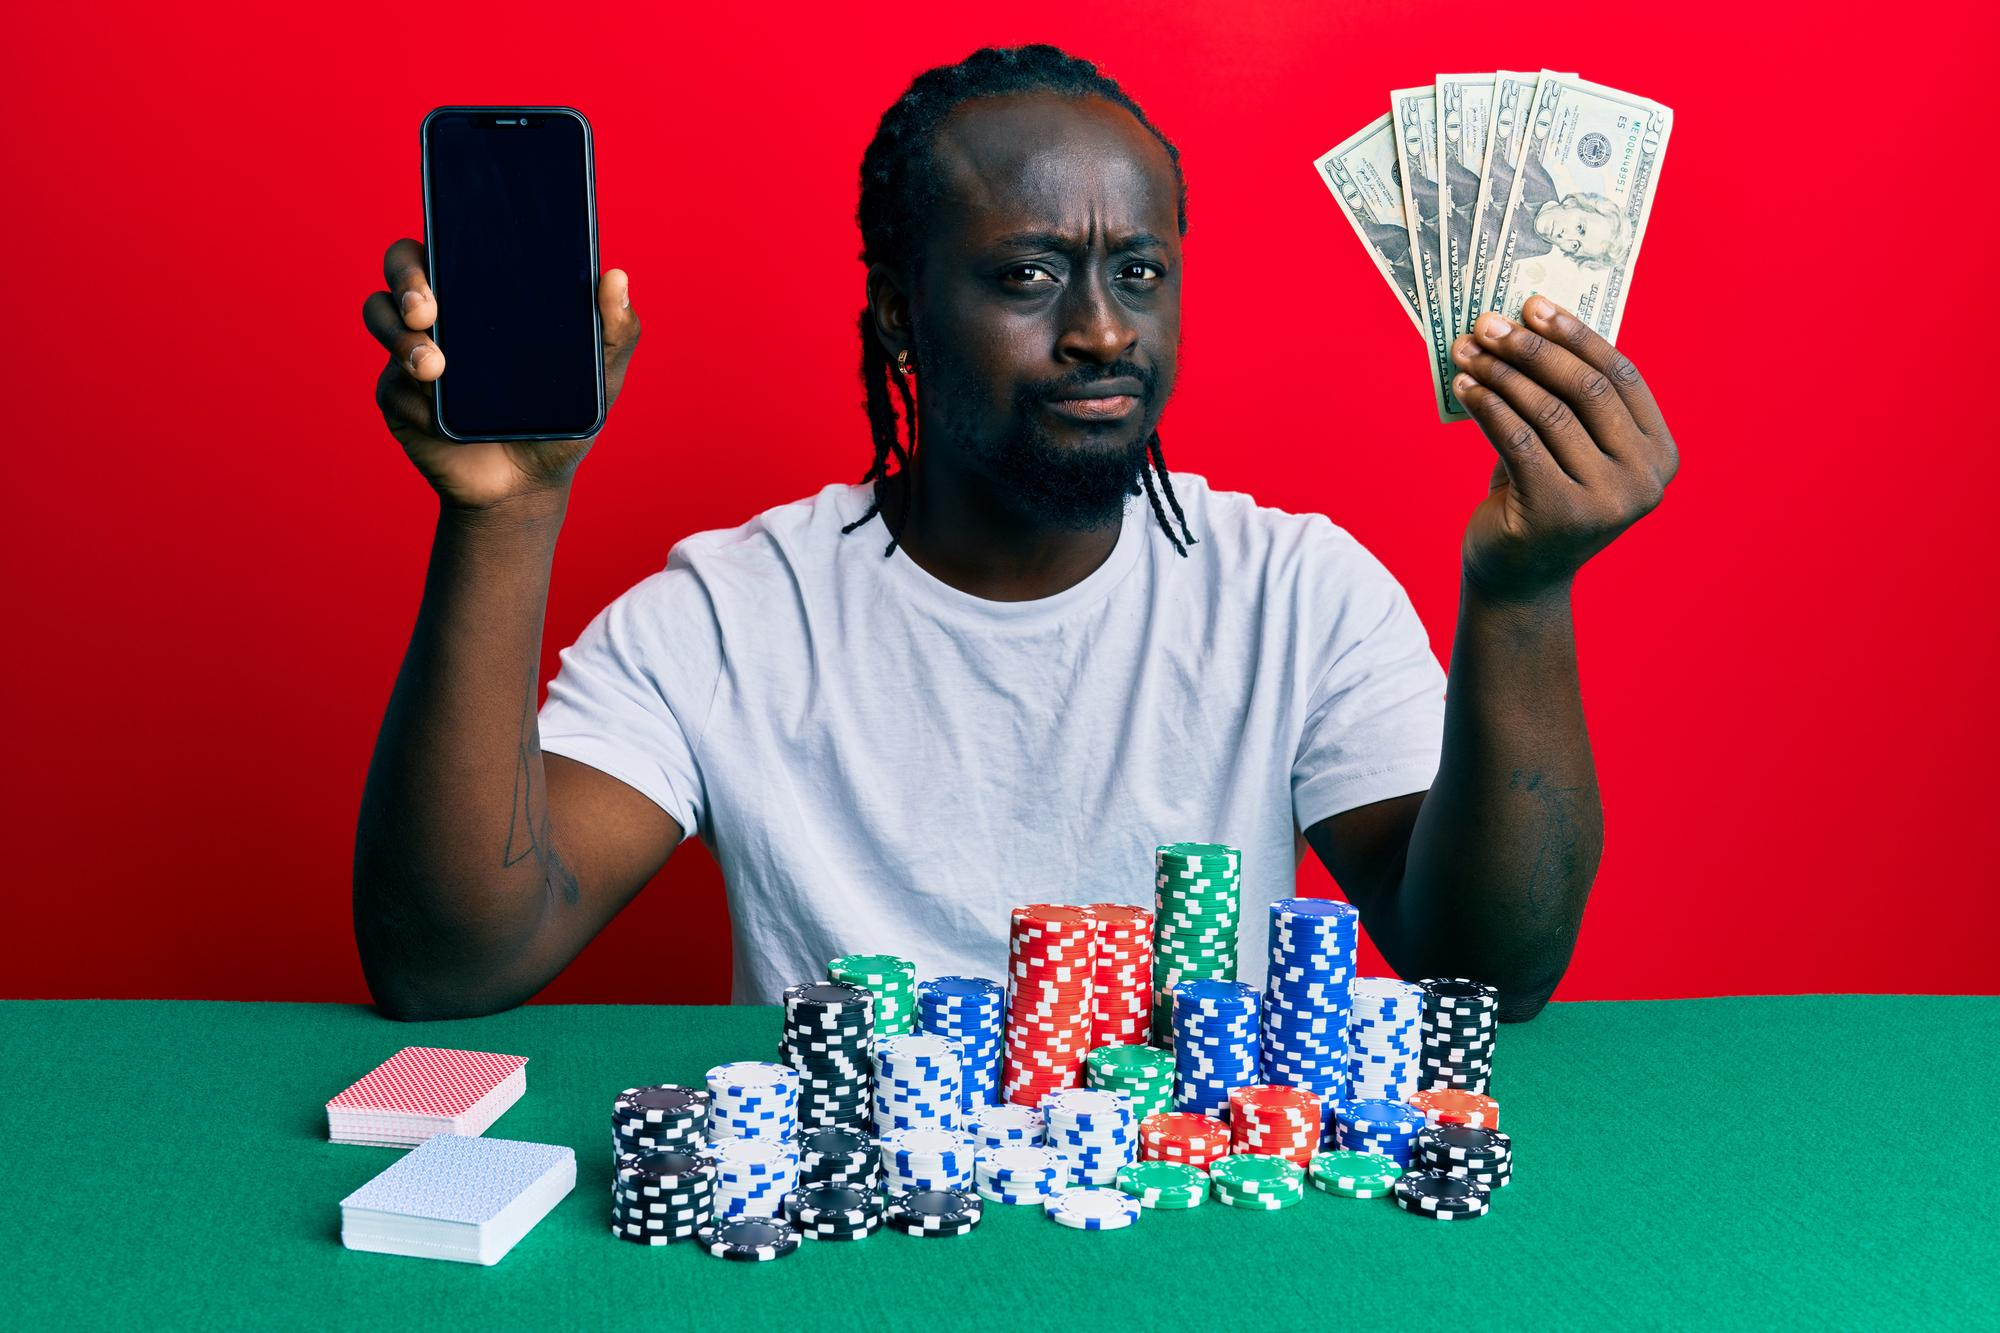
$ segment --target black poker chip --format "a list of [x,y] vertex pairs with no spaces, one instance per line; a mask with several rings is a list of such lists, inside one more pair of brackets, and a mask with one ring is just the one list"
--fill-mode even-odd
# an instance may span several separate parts
[[782,1200],[783,1213],[795,1225],[811,1225],[823,1222],[858,1227],[881,1214],[882,1202],[873,1194],[851,1186],[831,1184],[819,1184],[786,1193]]
[[621,1156],[616,1165],[615,1178],[629,1185],[649,1184],[667,1186],[714,1180],[717,1162],[712,1155],[679,1149],[659,1149]]
[[882,1227],[882,1217],[878,1214],[867,1222],[857,1227],[852,1227],[841,1224],[822,1223],[796,1226],[797,1233],[803,1239],[827,1241],[854,1241],[863,1240],[873,1235]]
[[980,1221],[983,1206],[978,1194],[968,1190],[947,1189],[914,1191],[894,1196],[884,1208],[884,1219],[892,1227],[907,1234],[928,1237],[958,1236],[970,1232]]
[[799,1135],[798,1145],[802,1161],[812,1158],[853,1158],[871,1155],[876,1152],[875,1142],[867,1135],[854,1131],[838,1129],[827,1129]]
[[1406,1212],[1447,1220],[1480,1216],[1488,1211],[1490,1192],[1485,1186],[1462,1177],[1435,1170],[1406,1172],[1394,1182],[1391,1193],[1396,1204]]
[[634,1120],[654,1125],[676,1123],[691,1119],[705,1122],[710,1106],[710,1097],[706,1091],[678,1085],[655,1085],[624,1090],[614,1101],[613,1121]]
[[695,1239],[708,1254],[720,1258],[744,1262],[765,1261],[784,1257],[796,1251],[800,1237],[791,1227],[770,1219],[758,1218],[734,1218],[722,1221],[711,1221],[697,1229]]
[[1414,1147],[1425,1157],[1435,1157],[1441,1162],[1455,1162],[1480,1170],[1492,1170],[1511,1162],[1511,1138],[1495,1129],[1455,1124],[1430,1125],[1418,1133]]

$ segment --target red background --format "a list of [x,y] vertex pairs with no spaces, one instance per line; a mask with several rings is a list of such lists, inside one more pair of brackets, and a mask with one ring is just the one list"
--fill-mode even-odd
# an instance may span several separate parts
[[[433,104],[509,100],[577,105],[595,124],[603,263],[627,269],[648,332],[623,398],[580,477],[556,563],[543,673],[600,606],[662,563],[675,539],[860,474],[869,456],[852,322],[863,296],[854,213],[858,160],[881,112],[917,72],[986,44],[1049,40],[1101,62],[1179,143],[1190,182],[1183,378],[1162,426],[1171,464],[1283,507],[1329,513],[1403,579],[1448,661],[1462,523],[1483,492],[1492,454],[1476,426],[1435,423],[1421,346],[1311,168],[1312,158],[1386,109],[1387,90],[1463,69],[1561,67],[1671,104],[1678,117],[1621,341],[1655,386],[1684,452],[1668,502],[1588,567],[1577,592],[1585,696],[1608,814],[1607,851],[1564,999],[1796,991],[1994,991],[1991,750],[1995,737],[1989,358],[1972,313],[1994,308],[1987,33],[1945,8],[1910,3],[1861,29],[1823,8],[1577,6],[1575,15],[1418,3],[1086,6],[815,5],[796,14],[438,3],[349,22],[130,4],[23,7],[1,54],[8,274],[5,551],[14,649],[4,656],[17,739],[7,771],[6,994],[355,999],[364,995],[349,928],[349,866],[361,778],[419,598],[435,502],[383,428],[370,389],[384,356],[359,321],[389,241],[422,232],[416,125]],[[707,853],[692,843],[544,998],[700,1001],[727,997],[721,881]],[[1302,886],[1330,887],[1310,857]]]

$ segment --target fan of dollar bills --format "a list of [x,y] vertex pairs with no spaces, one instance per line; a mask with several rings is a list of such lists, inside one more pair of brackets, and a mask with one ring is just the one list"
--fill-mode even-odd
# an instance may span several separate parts
[[1314,161],[1322,179],[1429,347],[1435,402],[1445,423],[1471,419],[1452,391],[1451,346],[1485,310],[1519,321],[1524,300],[1543,293],[1614,343],[1649,215],[1673,118],[1669,107],[1567,74],[1545,71],[1439,75],[1433,84],[1391,91],[1389,111]]

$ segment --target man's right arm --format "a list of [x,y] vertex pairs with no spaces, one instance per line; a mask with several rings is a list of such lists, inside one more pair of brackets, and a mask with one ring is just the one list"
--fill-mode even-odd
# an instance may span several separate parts
[[[356,837],[353,901],[356,938],[371,993],[385,1014],[410,1019],[473,1016],[517,1005],[545,985],[657,872],[684,834],[678,822],[633,788],[588,765],[541,753],[537,723],[540,650],[553,556],[576,469],[594,440],[465,443],[440,437],[432,408],[432,382],[446,371],[444,353],[427,335],[439,316],[421,244],[405,238],[384,253],[385,284],[363,303],[364,325],[389,353],[375,392],[389,430],[441,501],[417,624],[387,707],[365,783]],[[611,268],[597,284],[607,399],[616,402],[640,333],[625,273]]]

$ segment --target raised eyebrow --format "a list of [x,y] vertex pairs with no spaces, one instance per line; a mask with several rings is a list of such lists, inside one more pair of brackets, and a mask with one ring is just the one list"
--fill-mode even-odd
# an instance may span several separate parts
[[[1080,253],[1086,248],[1076,238],[1049,231],[1022,231],[1000,237],[991,243],[990,249],[996,250],[1017,248],[1054,251],[1066,254]],[[1110,248],[1115,252],[1125,252],[1147,247],[1165,249],[1167,243],[1151,232],[1141,231],[1113,239]]]

